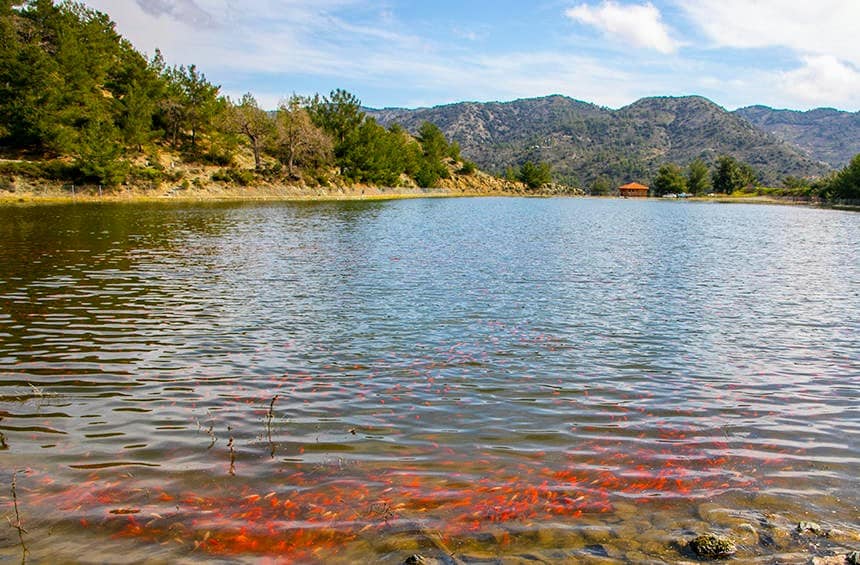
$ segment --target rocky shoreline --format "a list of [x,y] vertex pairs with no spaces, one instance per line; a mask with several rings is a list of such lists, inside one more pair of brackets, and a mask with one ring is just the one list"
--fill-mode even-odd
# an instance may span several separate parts
[[417,524],[411,524],[397,532],[393,532],[363,548],[381,557],[381,562],[411,565],[490,564],[574,563],[591,565],[654,564],[693,565],[706,562],[723,562],[798,565],[860,565],[860,530],[845,530],[810,521],[790,521],[786,516],[764,513],[751,514],[725,509],[714,503],[701,503],[695,511],[695,519],[673,524],[662,524],[657,516],[645,518],[638,516],[638,506],[619,502],[614,511],[620,519],[613,527],[583,526],[574,531],[566,531],[562,528],[519,529],[512,525],[477,534],[474,539],[445,540]]

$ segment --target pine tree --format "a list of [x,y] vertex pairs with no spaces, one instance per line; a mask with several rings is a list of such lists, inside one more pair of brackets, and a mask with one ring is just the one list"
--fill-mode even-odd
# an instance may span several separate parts
[[711,180],[708,167],[701,159],[697,159],[688,164],[687,177],[687,190],[693,194],[703,194],[709,192],[711,185]]

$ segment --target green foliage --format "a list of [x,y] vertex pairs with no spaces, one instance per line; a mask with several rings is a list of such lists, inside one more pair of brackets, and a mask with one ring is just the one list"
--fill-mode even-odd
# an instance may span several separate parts
[[530,161],[526,161],[520,168],[517,179],[531,189],[536,189],[552,182],[552,177],[551,166],[547,163],[534,163]]
[[461,156],[461,148],[459,142],[452,142],[449,146],[448,157],[455,161],[460,161],[462,157]]
[[680,194],[686,192],[687,182],[680,167],[673,163],[668,163],[661,166],[652,182],[652,189],[655,195],[660,196],[667,194]]
[[286,169],[288,176],[295,177],[297,167],[318,171],[331,161],[333,154],[333,144],[331,138],[321,128],[314,124],[306,107],[307,101],[299,96],[293,95],[289,100],[280,104],[275,117],[275,132],[269,145],[269,151]]
[[164,78],[167,82],[166,94],[162,102],[162,115],[174,146],[178,146],[182,136],[188,132],[192,150],[197,149],[197,140],[200,135],[211,130],[218,114],[225,110],[226,102],[218,96],[221,88],[209,82],[204,74],[198,71],[196,65],[168,68],[164,73]]
[[745,187],[755,185],[756,181],[756,176],[755,172],[748,164],[739,162],[731,156],[723,155],[718,158],[715,169],[712,173],[712,181],[714,192],[728,194],[740,190]]
[[612,191],[612,184],[610,179],[605,175],[599,175],[592,183],[589,192],[591,195],[598,196],[604,196],[610,194]]
[[426,121],[420,126],[418,133],[418,139],[421,144],[425,157],[434,161],[438,161],[447,156],[450,150],[447,140],[441,130],[433,123]]
[[[60,159],[46,164],[18,163],[0,166],[11,177],[54,178],[111,185],[131,181],[148,183],[179,182],[182,172],[166,172],[158,163],[159,148],[168,145],[180,152],[180,160],[225,167],[212,175],[215,181],[244,185],[285,174],[312,183],[325,184],[338,167],[345,180],[396,186],[406,174],[425,186],[434,186],[450,175],[448,162],[460,160],[460,145],[449,143],[439,128],[431,124],[422,127],[417,140],[399,126],[387,130],[365,116],[357,96],[337,88],[327,96],[306,99],[294,96],[273,115],[264,111],[250,93],[234,104],[220,95],[220,87],[211,83],[195,65],[169,67],[158,50],[149,61],[118,35],[109,16],[72,1],[35,0],[11,3],[0,0],[0,145],[11,152]],[[233,166],[238,144],[245,143],[254,154],[256,174]],[[147,166],[131,166],[130,161],[139,155],[152,155]],[[462,172],[474,173],[474,163],[463,163]],[[56,169],[54,162],[73,163]]]
[[243,186],[247,186],[252,184],[256,178],[254,172],[248,170],[236,168],[224,168],[211,174],[211,179],[216,182],[221,182],[229,184],[235,184]]
[[465,160],[462,164],[461,168],[458,170],[458,174],[465,175],[470,175],[474,174],[477,170],[477,165],[473,161]]
[[350,137],[361,126],[365,119],[365,114],[361,109],[361,102],[356,96],[343,89],[336,89],[327,97],[316,96],[308,102],[308,110],[314,123],[332,136],[335,140],[335,148],[338,153],[344,152],[348,149],[345,145]]
[[792,176],[788,176],[783,179],[782,184],[784,188],[791,189],[811,189],[811,184],[809,180],[804,178]]
[[687,191],[695,195],[704,194],[709,192],[711,188],[711,179],[708,166],[700,159],[696,159],[689,164],[687,170]]
[[824,181],[823,185],[820,189],[820,193],[822,197],[828,200],[841,200],[860,201],[860,154],[857,154],[848,165],[831,178]]
[[343,154],[340,158],[342,173],[349,180],[385,186],[397,186],[401,175],[406,171],[408,153],[402,136],[394,134],[377,124],[376,120],[368,119],[352,132],[345,141]]
[[120,117],[120,126],[126,143],[132,147],[136,147],[138,151],[143,151],[144,146],[149,145],[157,134],[153,127],[153,118],[157,107],[153,92],[146,86],[135,80],[130,86],[128,91],[122,99],[122,111]]
[[[90,124],[108,123],[118,127],[133,104],[125,104],[126,99],[140,101],[140,96],[129,94],[130,85],[147,79],[147,62],[128,43],[121,40],[107,16],[76,3],[66,2],[56,5],[50,1],[28,2],[19,10],[10,10],[0,14],[0,28],[3,32],[0,48],[0,132],[3,144],[16,148],[66,155],[74,154]],[[139,136],[133,133],[129,136],[137,143]],[[134,120],[127,120],[132,133]],[[139,104],[133,108],[143,114]]]
[[78,176],[78,172],[77,168],[59,160],[49,160],[45,161],[18,161],[0,162],[0,175],[7,176],[18,176],[33,179],[66,180],[70,181],[75,180]]
[[418,130],[418,139],[422,152],[417,171],[414,176],[415,181],[422,187],[436,187],[442,178],[448,178],[449,172],[444,160],[450,155],[452,151],[444,134],[435,124],[425,121]]
[[152,167],[135,167],[130,169],[129,174],[129,179],[136,181],[148,182],[150,183],[157,184],[166,179],[165,171]]
[[105,122],[95,122],[87,125],[81,134],[76,151],[76,165],[84,182],[91,182],[111,186],[123,183],[126,179],[129,169],[128,163],[122,157],[122,146],[119,141],[119,132],[112,124]]

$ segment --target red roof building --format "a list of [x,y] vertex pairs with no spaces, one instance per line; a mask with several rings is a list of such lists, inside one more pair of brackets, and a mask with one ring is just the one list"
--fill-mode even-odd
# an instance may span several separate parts
[[649,187],[635,182],[633,182],[619,187],[619,191],[622,197],[648,197]]

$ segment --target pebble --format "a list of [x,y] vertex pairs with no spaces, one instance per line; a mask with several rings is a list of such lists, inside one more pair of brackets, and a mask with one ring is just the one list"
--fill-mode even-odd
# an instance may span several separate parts
[[809,533],[819,536],[827,535],[822,527],[818,523],[809,521],[801,521],[796,528],[798,532],[802,534]]

